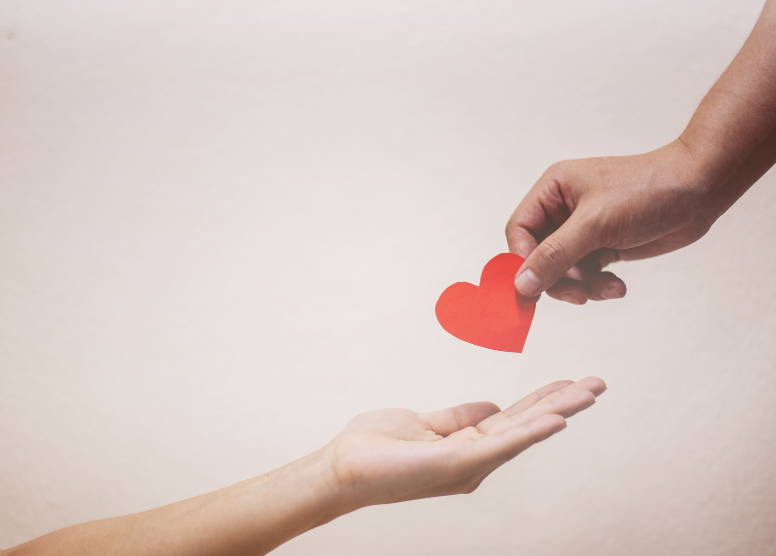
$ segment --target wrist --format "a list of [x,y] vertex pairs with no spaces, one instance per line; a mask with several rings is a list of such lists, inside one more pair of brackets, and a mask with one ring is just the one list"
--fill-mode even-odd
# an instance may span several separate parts
[[718,162],[717,163],[701,148],[684,133],[675,140],[668,144],[665,148],[671,152],[670,158],[675,169],[675,176],[680,185],[699,194],[704,194],[713,191],[723,179],[724,170]]
[[298,493],[300,509],[304,508],[301,513],[311,516],[307,529],[311,529],[327,523],[360,507],[354,500],[350,493],[346,479],[338,474],[331,444],[326,446],[280,469],[289,481],[293,482],[293,487]]
[[363,479],[355,476],[349,464],[349,457],[343,454],[342,447],[338,445],[338,436],[314,454],[321,469],[325,469],[321,476],[325,478],[325,490],[329,505],[335,512],[337,517],[354,511],[361,508],[379,503],[373,499],[374,489],[369,488]]
[[683,153],[683,182],[696,198],[696,207],[703,217],[710,225],[729,209],[741,195],[771,167],[776,159],[772,154],[775,134],[752,148],[745,148],[731,144],[728,149],[722,140],[704,140],[705,134],[698,130],[696,126],[688,125],[687,129],[673,142],[666,147]]
[[723,189],[727,178],[725,171],[722,165],[707,157],[705,153],[698,149],[683,135],[659,150],[665,152],[668,163],[667,174],[671,176],[670,182],[677,188],[677,198],[684,198],[702,219],[710,225],[723,213],[717,210],[718,200]]

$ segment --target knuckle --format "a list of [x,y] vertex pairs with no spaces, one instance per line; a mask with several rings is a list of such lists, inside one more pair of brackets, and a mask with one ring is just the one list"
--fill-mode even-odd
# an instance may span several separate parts
[[513,223],[512,219],[510,217],[510,219],[505,226],[504,231],[506,237],[508,241],[511,241],[512,239],[516,234],[516,227]]
[[563,160],[554,163],[549,166],[545,172],[546,177],[553,176],[560,177],[565,175],[568,171],[572,161],[567,160]]
[[557,411],[563,407],[567,402],[570,393],[560,393],[560,392],[555,395],[548,396],[546,403],[549,410],[553,412]]
[[456,430],[460,430],[462,428],[462,424],[463,420],[461,414],[460,409],[457,405],[452,408],[453,418],[455,423],[456,429]]
[[566,259],[566,251],[563,245],[559,242],[551,237],[545,240],[536,251],[536,256],[541,262],[543,266],[555,269],[555,272],[558,272],[557,268],[561,267]]
[[581,224],[588,233],[598,248],[607,248],[617,243],[624,235],[629,226],[631,214],[627,212],[608,210],[602,206],[594,205],[589,205],[578,215],[581,220]]
[[588,203],[579,209],[575,215],[578,220],[581,227],[585,229],[588,233],[592,233],[595,237],[599,232],[616,227],[620,224],[620,219],[614,212],[596,204]]

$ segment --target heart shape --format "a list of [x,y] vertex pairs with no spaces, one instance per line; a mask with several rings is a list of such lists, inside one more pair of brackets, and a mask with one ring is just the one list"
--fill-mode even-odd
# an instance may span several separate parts
[[525,260],[521,256],[509,253],[502,253],[490,260],[483,269],[479,286],[464,282],[455,283],[444,290],[436,304],[435,310],[438,321],[447,332],[468,343],[494,350],[521,353],[531,324],[538,298],[523,298],[517,294],[514,284],[515,275]]

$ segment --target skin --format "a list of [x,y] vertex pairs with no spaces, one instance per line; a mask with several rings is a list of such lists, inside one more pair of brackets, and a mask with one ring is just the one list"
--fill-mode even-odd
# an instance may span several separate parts
[[366,506],[471,492],[494,470],[534,444],[543,441],[566,427],[565,419],[591,406],[606,387],[602,379],[591,377],[577,382],[560,381],[547,385],[502,411],[491,402],[477,402],[429,413],[418,413],[404,409],[387,409],[365,413],[352,420],[343,431],[321,449],[291,464],[218,491],[141,513],[82,524],[56,531],[16,547],[0,552],[1,556],[64,555],[157,555],[262,555],[292,538],[350,512]]
[[509,250],[527,259],[516,275],[515,284],[519,294],[532,298],[546,291],[551,297],[579,305],[591,300],[618,299],[626,294],[625,282],[603,268],[616,261],[649,258],[680,249],[702,238],[714,222],[776,162],[776,0],[768,0],[753,30],[740,52],[702,101],[683,133],[674,141],[654,151],[641,155],[570,160],[554,164],[542,175],[511,216],[505,228]]

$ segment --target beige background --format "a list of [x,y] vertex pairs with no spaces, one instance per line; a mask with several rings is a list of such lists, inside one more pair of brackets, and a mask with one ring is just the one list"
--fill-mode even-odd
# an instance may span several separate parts
[[523,355],[492,352],[457,341],[439,327],[432,311],[438,294],[453,281],[477,281],[484,262],[506,248],[502,228],[515,205],[547,165],[564,158],[644,152],[672,140],[745,39],[763,0],[546,1],[443,0],[74,2],[0,0],[0,546],[9,546],[72,523],[146,509],[221,487],[270,469],[321,446],[356,413],[388,405],[427,410],[482,398],[505,404],[554,379],[601,375],[611,388],[593,409],[573,419],[566,431],[499,470],[473,495],[362,510],[286,544],[277,554],[372,555],[418,554],[647,555],[776,554],[776,194],[774,173],[765,177],[696,246],[662,258],[618,267],[630,289],[627,299],[578,308],[542,299]]

